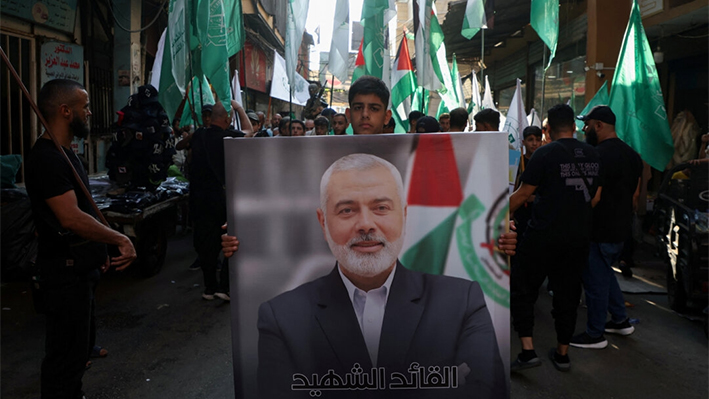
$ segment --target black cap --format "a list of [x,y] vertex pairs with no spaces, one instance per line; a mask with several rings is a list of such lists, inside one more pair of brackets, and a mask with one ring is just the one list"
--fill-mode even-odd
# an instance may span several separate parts
[[592,108],[590,112],[585,115],[580,115],[576,118],[583,121],[593,120],[597,120],[614,126],[616,123],[616,117],[615,115],[609,106],[599,105]]
[[203,104],[202,107],[202,113],[206,112],[210,112],[211,113],[213,109],[213,104]]

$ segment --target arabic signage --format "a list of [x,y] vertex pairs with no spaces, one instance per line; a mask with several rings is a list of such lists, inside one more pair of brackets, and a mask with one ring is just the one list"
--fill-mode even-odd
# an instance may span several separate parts
[[267,93],[266,86],[267,76],[270,77],[271,73],[265,53],[258,47],[253,45],[250,41],[246,41],[243,50],[244,51],[243,68],[240,69],[246,73],[240,74],[240,82],[241,86],[246,88],[264,93]]
[[[231,302],[233,363],[237,398],[249,399],[264,398],[509,398],[509,269],[506,258],[493,249],[508,217],[507,138],[503,132],[399,135],[283,137],[268,139],[224,139],[229,234],[239,237],[240,249],[229,261]],[[392,276],[383,299],[379,288],[365,293],[354,288],[372,276],[370,267]]]
[[50,80],[57,79],[69,79],[84,84],[84,66],[83,47],[78,45],[60,42],[47,42],[42,45],[40,50],[41,58],[41,86]]
[[68,32],[73,32],[75,21],[77,5],[77,0],[45,0],[41,1],[23,0],[0,0],[0,4],[2,13],[15,16],[33,23],[43,25],[63,31]]

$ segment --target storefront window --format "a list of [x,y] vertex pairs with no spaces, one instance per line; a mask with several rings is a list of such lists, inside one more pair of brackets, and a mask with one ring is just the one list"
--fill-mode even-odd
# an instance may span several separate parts
[[585,106],[585,55],[565,62],[557,63],[553,63],[546,72],[546,83],[544,93],[544,102],[542,105],[542,81],[544,70],[541,63],[535,66],[535,88],[533,105],[543,119],[546,117],[546,110],[557,104],[569,104],[573,109],[577,113],[581,112]]

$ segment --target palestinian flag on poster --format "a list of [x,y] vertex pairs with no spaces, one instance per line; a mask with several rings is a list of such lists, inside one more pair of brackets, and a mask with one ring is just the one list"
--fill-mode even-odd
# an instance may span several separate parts
[[400,259],[408,269],[434,274],[444,274],[449,247],[453,233],[459,205],[463,197],[451,136],[446,134],[420,135],[417,147],[411,155],[407,169],[406,187],[408,208],[407,215],[406,233]]
[[403,132],[407,132],[409,128],[408,115],[411,109],[411,97],[414,93],[416,89],[416,79],[410,57],[406,36],[402,38],[391,75],[391,92],[392,112],[398,125],[399,125]]
[[364,75],[365,69],[365,62],[363,54],[363,39],[360,44],[357,56],[355,62],[355,67],[352,75],[351,84],[353,84],[360,76]]

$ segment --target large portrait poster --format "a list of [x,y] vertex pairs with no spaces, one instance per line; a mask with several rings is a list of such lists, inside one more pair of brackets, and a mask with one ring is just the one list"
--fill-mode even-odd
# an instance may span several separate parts
[[232,327],[236,393],[239,398],[459,398],[509,398],[509,271],[507,257],[496,250],[496,238],[508,228],[508,145],[505,133],[452,133],[361,136],[323,136],[225,140],[229,233],[240,238],[240,250],[231,260]]

